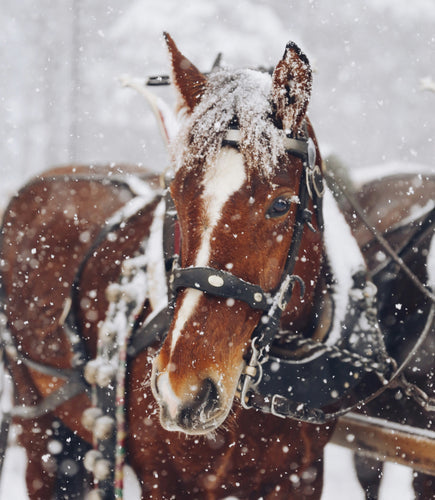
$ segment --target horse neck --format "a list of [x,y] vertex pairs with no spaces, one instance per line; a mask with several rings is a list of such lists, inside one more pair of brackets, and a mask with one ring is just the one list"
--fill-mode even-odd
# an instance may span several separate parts
[[328,331],[331,338],[339,332],[346,313],[349,296],[354,285],[353,276],[366,269],[365,262],[357,242],[331,191],[326,186],[322,205],[324,224],[323,233],[318,230],[314,234],[306,228],[305,229],[298,260],[295,267],[295,273],[302,277],[305,283],[306,289],[303,299],[300,304],[295,304],[292,299],[283,317],[282,329],[309,336],[313,335],[317,338],[322,338]]

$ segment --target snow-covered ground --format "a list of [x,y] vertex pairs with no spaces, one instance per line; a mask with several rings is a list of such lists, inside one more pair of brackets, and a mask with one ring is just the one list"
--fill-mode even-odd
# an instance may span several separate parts
[[[362,490],[357,481],[356,475],[352,463],[352,454],[350,450],[331,444],[326,446],[325,463],[325,482],[322,500],[364,500],[364,496]],[[411,500],[415,498],[411,488],[412,476],[412,471],[408,468],[401,465],[390,463],[386,463],[384,470],[384,478],[381,484],[380,496],[380,500]]]
[[[364,500],[364,495],[357,481],[352,465],[352,457],[350,451],[335,445],[327,445],[326,450],[325,481],[322,500]],[[4,466],[3,476],[0,483],[0,500],[27,500],[27,496],[24,481],[24,468],[26,459],[24,450],[17,446],[13,446],[8,449]],[[412,472],[406,467],[389,463],[385,466],[384,479],[381,488],[380,500],[412,500],[414,496],[411,489]],[[126,483],[125,500],[138,500],[140,496],[138,487],[132,474],[128,472]]]

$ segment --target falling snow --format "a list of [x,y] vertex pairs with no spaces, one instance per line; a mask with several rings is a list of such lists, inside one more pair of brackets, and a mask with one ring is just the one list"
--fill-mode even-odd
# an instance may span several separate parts
[[[167,59],[160,36],[164,28],[177,38],[184,53],[196,61],[201,69],[208,70],[218,51],[224,51],[224,60],[231,65],[272,66],[278,61],[288,40],[295,39],[308,54],[315,70],[310,114],[323,151],[336,153],[354,168],[375,164],[372,169],[356,169],[352,175],[357,182],[398,170],[400,162],[415,162],[415,171],[422,171],[422,162],[431,165],[427,171],[434,172],[435,159],[433,110],[434,106],[435,7],[432,0],[371,0],[364,4],[313,0],[306,2],[259,2],[223,0],[208,6],[202,0],[154,2],[136,0],[127,5],[119,0],[111,1],[111,7],[100,1],[80,7],[80,46],[74,46],[71,28],[74,23],[69,6],[42,0],[36,9],[31,1],[15,2],[7,0],[0,15],[4,44],[0,82],[3,116],[0,127],[3,133],[1,203],[3,208],[13,191],[32,175],[54,163],[124,161],[144,164],[159,172],[167,166],[168,159],[154,121],[145,104],[136,94],[120,87],[116,81],[124,71],[142,76],[167,71]],[[350,452],[329,444],[326,450],[326,483],[322,500],[363,499],[352,468]],[[270,77],[245,71],[239,73],[245,95],[234,95],[234,100],[249,102],[249,109],[240,110],[241,117],[250,112],[251,119],[262,120],[271,109],[258,107],[259,99],[269,95]],[[25,454],[16,445],[8,449],[0,491],[0,498],[25,499],[24,474]],[[381,500],[412,499],[409,469],[388,465],[385,474],[387,480],[382,487]],[[272,144],[269,160],[262,168],[272,169],[280,150],[274,131],[262,138],[254,128],[246,138],[247,143],[261,150],[264,140]],[[217,102],[206,105],[216,104],[215,112],[207,115],[216,131],[222,132],[232,117],[221,116]],[[139,499],[139,489],[132,472],[128,469],[126,500]],[[157,308],[162,308],[166,299],[166,290],[159,287],[152,299]],[[162,268],[161,253],[157,251],[149,256],[157,276]],[[161,232],[161,219],[154,224],[150,241],[159,240]],[[38,248],[30,250],[29,265],[38,266]],[[435,285],[435,259],[431,258],[428,270],[431,283]],[[55,454],[63,444],[52,439],[48,451]],[[165,99],[171,101],[171,93],[166,88],[155,90]],[[226,78],[224,71],[216,76],[215,87]],[[91,236],[84,230],[79,237],[86,243]],[[336,290],[350,286],[345,277]],[[428,253],[435,257],[435,244],[434,240]],[[300,479],[294,474],[290,479],[296,483]],[[206,132],[197,138],[207,141]],[[345,263],[353,270],[355,262]],[[380,252],[379,262],[386,258]],[[50,461],[47,454],[41,460]]]

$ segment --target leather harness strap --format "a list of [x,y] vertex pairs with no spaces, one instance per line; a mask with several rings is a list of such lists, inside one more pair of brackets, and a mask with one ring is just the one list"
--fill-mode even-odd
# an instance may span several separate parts
[[[372,277],[377,274],[391,262],[395,262],[406,275],[410,279],[414,285],[424,296],[428,298],[431,303],[435,303],[435,294],[426,286],[422,283],[407,265],[401,257],[399,252],[395,251],[380,231],[369,221],[362,208],[354,197],[349,192],[343,183],[337,183],[335,178],[335,185],[340,191],[364,225],[372,234],[374,238],[380,245],[389,257],[383,265],[372,273]],[[421,239],[435,226],[435,208],[432,208],[425,217],[421,227],[421,231],[416,232],[418,238]],[[411,240],[409,244],[416,245],[415,241]]]
[[236,277],[230,273],[225,271],[204,267],[196,267],[182,269],[176,268],[172,274],[171,287],[176,291],[181,288],[194,288],[215,296],[240,300],[248,303],[251,308],[265,311],[269,309],[272,299],[272,295],[264,291],[259,285],[255,285]]

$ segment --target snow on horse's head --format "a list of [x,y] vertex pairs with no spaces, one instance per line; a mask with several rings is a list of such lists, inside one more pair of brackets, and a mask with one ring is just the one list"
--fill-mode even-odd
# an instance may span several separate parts
[[[181,123],[180,130],[172,145],[172,155],[176,174],[170,188],[178,215],[181,235],[181,268],[206,267],[226,271],[267,291],[273,291],[279,283],[290,247],[295,222],[303,160],[285,151],[284,139],[290,135],[297,136],[304,126],[315,143],[313,131],[305,116],[311,89],[311,70],[306,57],[293,42],[287,45],[284,55],[271,76],[267,73],[248,69],[233,71],[218,69],[206,77],[187,59],[182,55],[169,35],[165,35],[172,63],[173,82],[178,92],[178,108]],[[252,333],[262,314],[245,302],[231,298],[221,298],[193,288],[184,288],[178,292],[173,320],[165,341],[153,364],[152,387],[161,411],[161,423],[164,428],[192,434],[208,433],[221,425],[230,412]],[[303,277],[307,287],[303,300],[295,293],[282,318],[288,323],[303,328],[311,313],[313,295],[320,271],[322,256],[322,245],[320,233],[304,231],[300,255],[294,272]],[[227,140],[229,130],[236,130],[239,136],[236,145]]]

